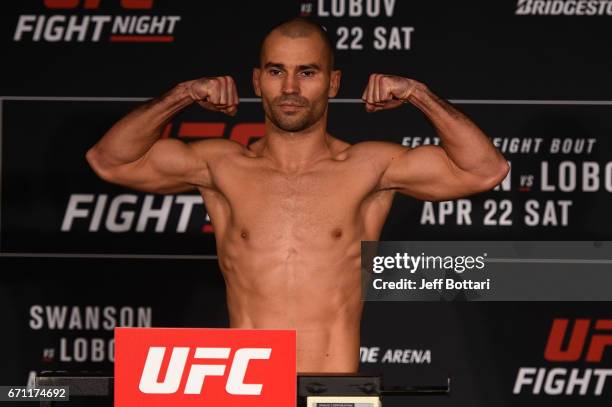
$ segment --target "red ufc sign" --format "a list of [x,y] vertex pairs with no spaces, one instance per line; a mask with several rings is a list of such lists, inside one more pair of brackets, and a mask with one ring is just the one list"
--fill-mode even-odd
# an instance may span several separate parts
[[[101,0],[44,0],[44,4],[46,8],[55,9],[73,9],[78,7],[82,3],[82,7],[86,9],[98,9],[100,5]],[[125,9],[151,9],[153,5],[153,0],[121,0],[121,6]]]
[[[177,137],[182,138],[219,138],[224,137],[227,128],[226,123],[220,122],[181,122],[178,126]],[[265,123],[239,123],[231,127],[228,138],[246,146],[254,138],[259,138],[265,135]],[[162,138],[169,138],[172,132],[172,122],[163,129]]]
[[221,406],[234,407],[294,406],[296,402],[296,331],[222,329],[142,328],[115,328],[115,407],[147,406]]
[[600,319],[595,321],[594,327],[595,331],[590,333],[591,320],[587,319],[576,319],[564,350],[562,346],[567,333],[569,323],[569,319],[554,319],[545,350],[545,359],[549,361],[560,361],[571,362],[578,361],[582,356],[585,349],[585,345],[590,334],[590,339],[585,358],[586,362],[601,362],[605,348],[609,346],[612,347],[612,319]]

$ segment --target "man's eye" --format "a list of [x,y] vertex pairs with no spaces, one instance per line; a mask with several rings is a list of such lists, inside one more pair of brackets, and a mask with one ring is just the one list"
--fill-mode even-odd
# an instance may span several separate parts
[[270,75],[276,76],[277,75],[281,74],[281,71],[276,69],[273,69],[269,70]]
[[302,74],[304,76],[310,77],[315,75],[315,72],[313,71],[303,71]]

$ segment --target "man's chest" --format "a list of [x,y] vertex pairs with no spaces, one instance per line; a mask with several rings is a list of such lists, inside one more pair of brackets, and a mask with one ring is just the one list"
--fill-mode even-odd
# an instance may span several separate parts
[[283,215],[295,217],[308,216],[337,216],[357,208],[370,192],[373,185],[368,185],[363,178],[359,179],[354,179],[348,171],[315,171],[299,174],[282,174],[263,170],[240,174],[235,177],[233,182],[229,179],[221,184],[219,190],[236,210],[262,213],[266,212],[272,216],[279,216]]
[[297,173],[286,173],[262,166],[250,165],[242,165],[220,167],[213,175],[217,192],[214,196],[205,197],[207,207],[223,199],[226,212],[236,223],[254,228],[287,230],[288,226],[298,230],[319,230],[333,234],[353,223],[358,219],[369,199],[376,190],[379,176],[360,166],[349,163],[333,163]]

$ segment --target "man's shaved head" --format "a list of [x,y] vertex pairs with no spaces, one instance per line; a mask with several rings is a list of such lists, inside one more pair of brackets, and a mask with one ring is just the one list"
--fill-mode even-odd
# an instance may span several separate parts
[[262,42],[259,55],[261,66],[264,51],[268,39],[273,33],[277,33],[289,38],[295,39],[308,37],[312,35],[317,35],[322,41],[322,50],[328,58],[330,71],[334,69],[334,57],[332,45],[327,32],[318,24],[304,17],[297,17],[280,24],[272,29],[266,36]]
[[261,45],[259,67],[253,69],[253,83],[256,94],[261,97],[267,124],[279,130],[290,133],[299,133],[325,122],[327,113],[328,99],[336,96],[339,86],[341,74],[339,70],[335,70],[331,44],[325,30],[317,24],[305,18],[295,18],[277,26],[268,33]]

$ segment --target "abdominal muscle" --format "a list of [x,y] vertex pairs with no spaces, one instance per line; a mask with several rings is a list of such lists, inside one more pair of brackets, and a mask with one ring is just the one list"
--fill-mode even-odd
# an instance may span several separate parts
[[360,239],[350,239],[327,242],[302,241],[298,244],[286,240],[271,247],[255,247],[242,232],[237,231],[226,237],[218,248],[220,265],[226,282],[230,324],[231,328],[256,329],[286,329],[297,330],[297,372],[327,372],[348,373],[357,372],[359,363],[359,337],[362,308],[360,270]]

